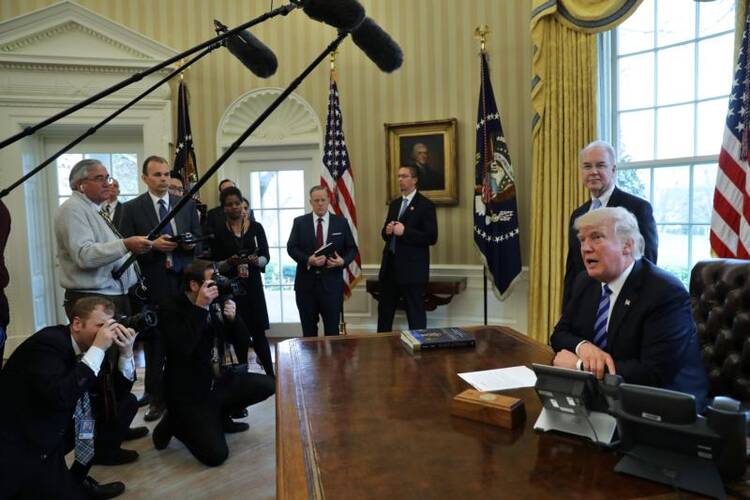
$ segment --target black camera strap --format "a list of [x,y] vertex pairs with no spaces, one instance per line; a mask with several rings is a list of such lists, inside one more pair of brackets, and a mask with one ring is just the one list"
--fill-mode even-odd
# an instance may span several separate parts
[[[137,294],[141,292],[145,294],[147,290],[138,262],[134,262],[134,270],[136,275],[137,281]],[[123,240],[125,239],[116,227],[112,221],[107,213],[102,209],[100,209],[99,214],[104,220],[107,225],[116,237]],[[144,296],[138,296],[139,299],[145,300],[148,297]]]

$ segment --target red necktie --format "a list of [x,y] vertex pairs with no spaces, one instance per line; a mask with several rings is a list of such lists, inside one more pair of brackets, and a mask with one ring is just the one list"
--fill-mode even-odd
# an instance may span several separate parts
[[322,223],[323,219],[324,218],[320,217],[318,219],[316,233],[316,237],[318,248],[322,247],[323,245],[323,230]]

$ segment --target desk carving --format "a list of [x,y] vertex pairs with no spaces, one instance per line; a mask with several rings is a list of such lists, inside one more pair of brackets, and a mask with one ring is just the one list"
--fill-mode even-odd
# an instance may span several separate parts
[[[426,287],[424,301],[426,311],[433,311],[439,306],[449,304],[453,297],[466,289],[467,277],[437,277],[430,280]],[[366,280],[366,291],[373,296],[374,300],[379,300],[381,291],[381,285],[378,279],[374,278]],[[398,306],[400,310],[405,310],[403,300],[400,300]]]

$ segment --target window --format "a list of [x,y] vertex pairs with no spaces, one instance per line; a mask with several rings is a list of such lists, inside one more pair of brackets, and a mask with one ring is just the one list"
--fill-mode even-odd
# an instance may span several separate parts
[[[610,124],[618,157],[617,183],[620,188],[649,200],[653,207],[659,235],[659,265],[673,273],[687,285],[693,264],[710,255],[709,234],[714,185],[734,67],[734,46],[735,0],[718,0],[711,2],[687,2],[683,0],[645,0],[635,13],[611,34],[603,38],[604,55],[600,69],[606,94],[602,96],[601,103],[612,102],[601,113],[605,124]],[[611,85],[606,82],[607,75],[613,75]]]
[[120,190],[119,202],[125,202],[138,196],[138,182],[139,174],[137,154],[133,153],[87,153],[79,154],[62,154],[56,161],[57,173],[57,185],[58,205],[62,204],[70,196],[69,175],[74,165],[82,159],[95,159],[100,161],[106,168],[110,176],[118,181]]
[[270,323],[299,323],[299,318],[294,291],[294,282],[296,274],[296,262],[287,254],[286,245],[292,227],[294,218],[305,213],[305,195],[304,170],[257,171],[250,174],[250,206],[254,213],[256,220],[262,224],[268,239],[270,258],[263,277],[269,319]]

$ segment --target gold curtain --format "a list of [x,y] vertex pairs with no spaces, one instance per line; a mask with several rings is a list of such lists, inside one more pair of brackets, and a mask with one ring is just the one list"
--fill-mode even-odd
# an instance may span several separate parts
[[545,344],[553,327],[560,315],[565,258],[567,254],[568,222],[570,213],[586,199],[586,193],[578,178],[578,155],[581,148],[596,138],[596,94],[597,80],[596,33],[610,29],[625,20],[637,7],[642,0],[532,0],[531,34],[534,50],[532,66],[533,74],[531,100],[534,114],[532,124],[532,192],[529,318],[529,336]]

